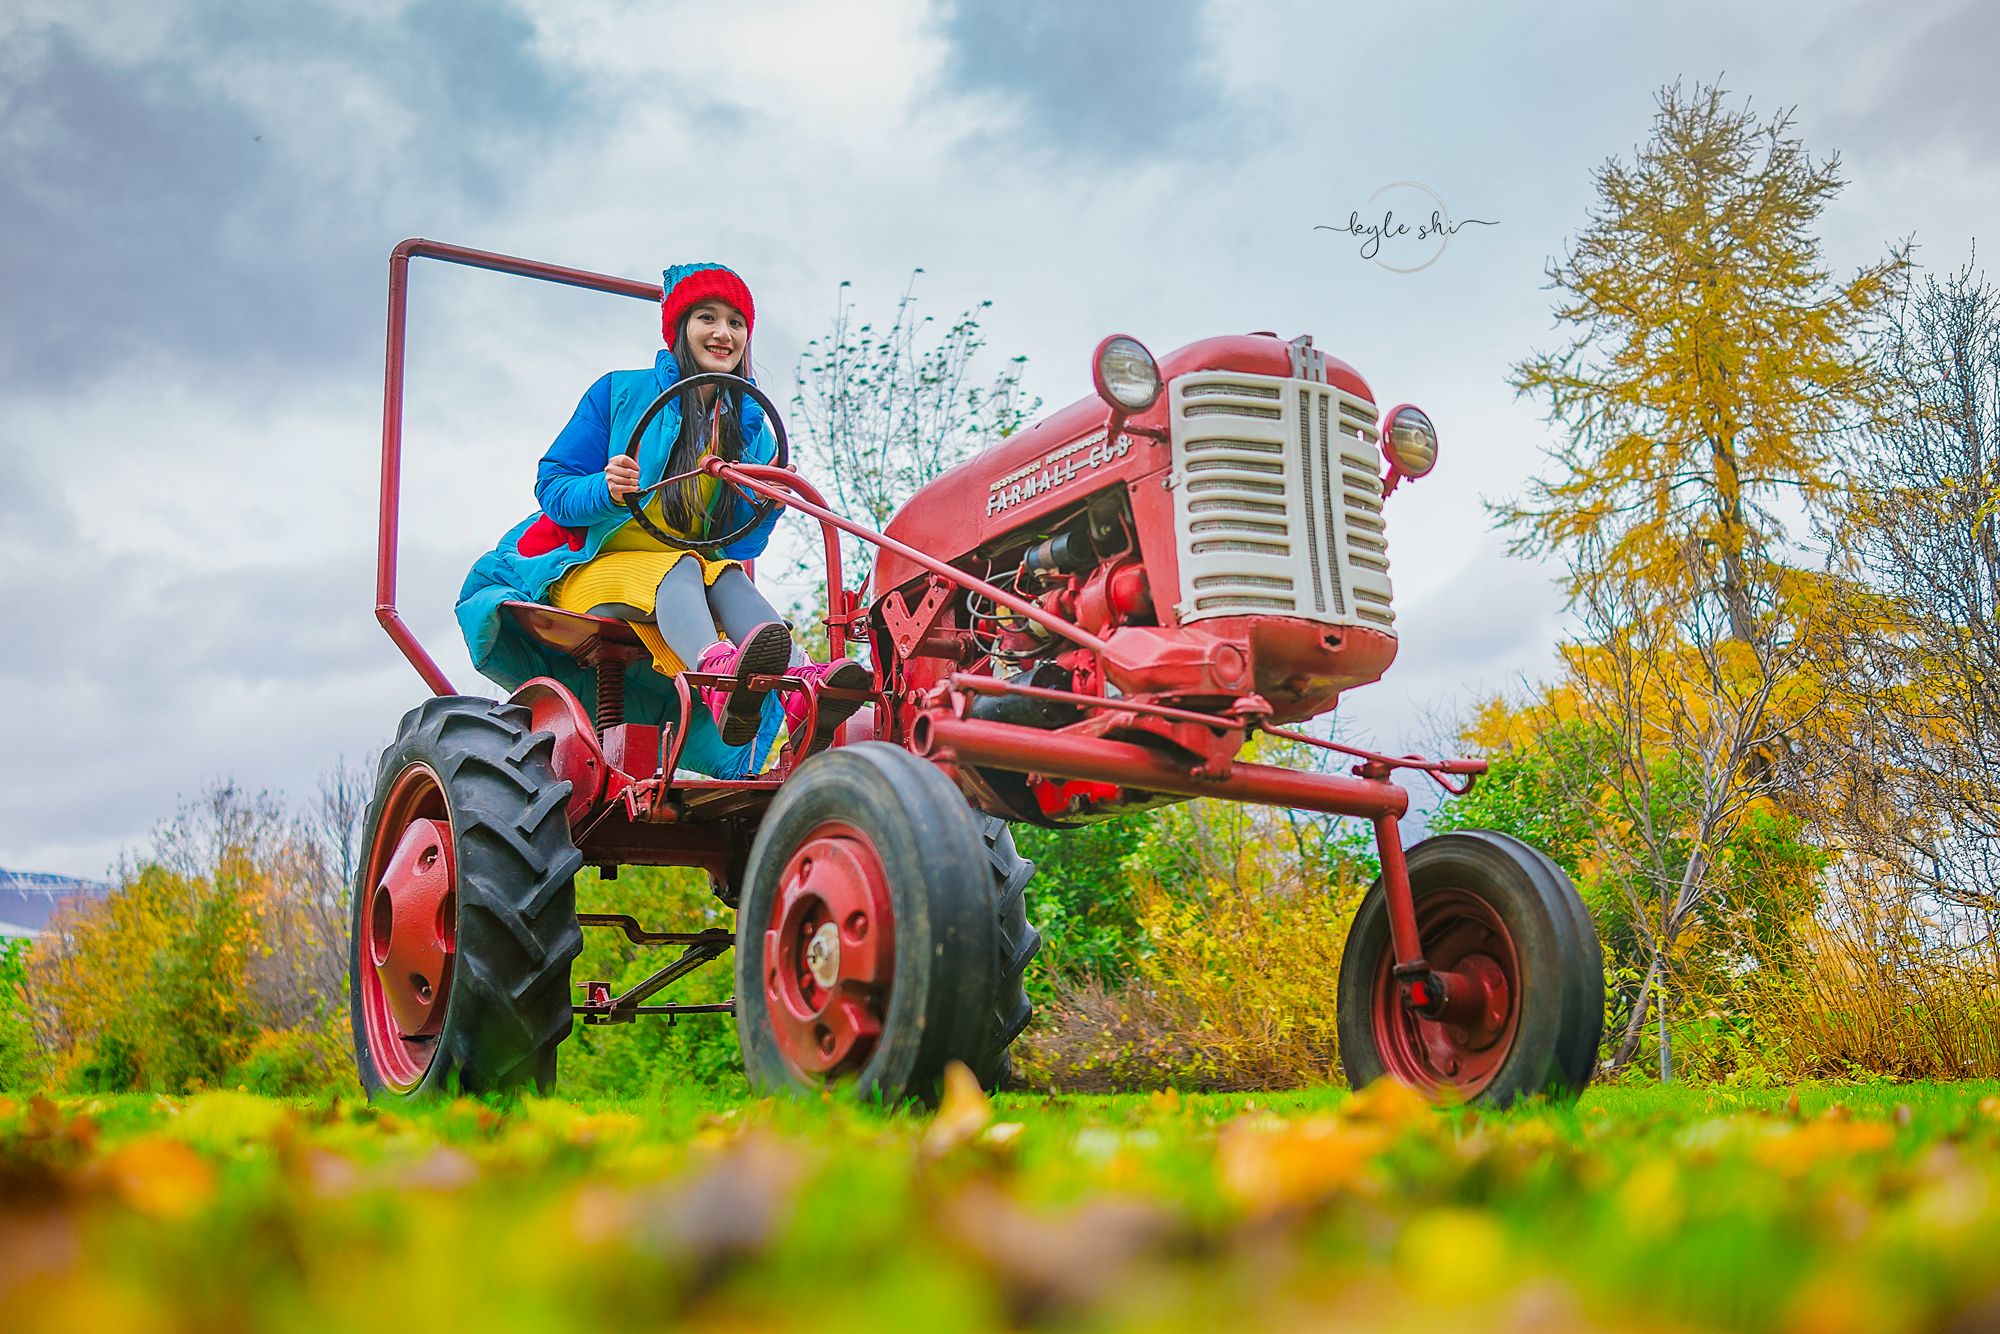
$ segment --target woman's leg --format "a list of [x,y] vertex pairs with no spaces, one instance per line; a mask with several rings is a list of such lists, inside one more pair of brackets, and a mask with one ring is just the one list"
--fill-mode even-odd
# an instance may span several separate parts
[[705,669],[735,676],[736,685],[707,688],[722,743],[730,748],[745,745],[755,737],[769,696],[743,688],[752,676],[784,674],[795,650],[784,622],[737,568],[724,572],[742,581],[741,589],[726,589],[718,600],[714,587],[703,588],[703,568],[699,560],[683,559],[661,580],[656,601],[656,620],[663,639],[689,667],[703,668],[703,655],[716,648],[715,629],[720,625],[734,647],[727,658],[712,657]]
[[755,586],[740,566],[731,566],[723,571],[707,589],[707,605],[715,622],[732,642],[739,643],[759,625],[784,619]]
[[715,623],[703,585],[701,562],[688,556],[678,561],[661,581],[656,592],[654,620],[662,638],[685,665],[691,668],[697,666],[703,653],[715,643]]
[[[760,623],[778,619],[778,614],[739,567],[730,567],[709,587],[709,599],[717,620],[734,641]],[[859,700],[821,697],[818,704],[815,727],[810,738],[801,733],[806,714],[806,695],[792,691],[783,698],[794,753],[808,756],[826,748],[842,724],[859,709]],[[867,671],[846,657],[829,664],[810,664],[794,639],[788,673],[843,691],[868,690],[872,680]]]

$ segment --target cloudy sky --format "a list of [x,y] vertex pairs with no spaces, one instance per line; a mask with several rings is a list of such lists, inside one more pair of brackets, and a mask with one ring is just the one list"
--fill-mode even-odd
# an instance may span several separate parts
[[[204,783],[223,776],[301,797],[336,756],[368,762],[424,688],[370,616],[386,255],[400,238],[423,236],[645,279],[680,260],[729,262],[758,294],[761,374],[786,402],[799,349],[824,328],[843,279],[863,313],[887,313],[917,267],[921,309],[944,318],[986,299],[992,351],[1028,357],[1029,386],[1053,408],[1089,392],[1087,353],[1106,332],[1131,332],[1159,352],[1220,331],[1306,332],[1367,375],[1379,398],[1426,405],[1444,439],[1439,471],[1391,505],[1403,657],[1387,679],[1346,701],[1354,732],[1390,745],[1545,663],[1562,618],[1547,569],[1505,558],[1481,507],[1539,468],[1545,428],[1505,385],[1508,364],[1553,341],[1542,265],[1588,217],[1592,168],[1643,141],[1661,84],[1715,78],[1762,110],[1795,105],[1797,129],[1815,154],[1841,153],[1850,186],[1822,222],[1828,259],[1845,271],[1913,234],[1927,264],[1957,266],[2000,205],[2000,9],[1986,0],[1378,5],[1217,0],[902,0],[704,5],[608,0],[0,0],[0,685],[8,698],[0,866],[95,876]],[[413,279],[402,607],[461,689],[476,686],[449,613],[466,565],[530,507],[533,463],[598,373],[651,360],[658,319],[645,305],[420,262]],[[1421,273],[1393,274],[1330,230],[1397,181],[1420,181],[1477,226]]]

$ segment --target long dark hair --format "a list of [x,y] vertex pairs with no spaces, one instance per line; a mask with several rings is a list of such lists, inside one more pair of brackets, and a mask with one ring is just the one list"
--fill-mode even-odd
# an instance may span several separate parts
[[[680,395],[681,420],[679,434],[670,453],[665,476],[673,476],[694,470],[708,449],[728,462],[741,461],[743,444],[743,391],[732,386],[718,396],[719,404],[712,441],[708,413],[702,408],[698,389],[689,388]],[[718,527],[726,530],[732,502],[726,497],[722,500],[723,514],[716,520],[702,509],[695,477],[666,488],[660,493],[663,516],[672,529],[696,539],[706,538]],[[699,371],[686,332],[692,311],[682,317],[669,351],[682,378]],[[735,374],[748,380],[753,375],[748,334]]]

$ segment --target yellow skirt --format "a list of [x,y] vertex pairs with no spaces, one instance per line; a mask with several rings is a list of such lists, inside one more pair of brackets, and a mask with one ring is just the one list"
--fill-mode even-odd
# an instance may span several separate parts
[[[548,592],[550,604],[564,610],[587,613],[594,607],[615,601],[653,613],[658,584],[681,558],[692,558],[701,563],[704,585],[710,587],[725,570],[741,563],[733,560],[712,560],[693,552],[658,549],[605,552],[564,574]],[[694,665],[685,663],[670,649],[653,622],[631,620],[632,627],[651,652],[655,669],[670,677]]]

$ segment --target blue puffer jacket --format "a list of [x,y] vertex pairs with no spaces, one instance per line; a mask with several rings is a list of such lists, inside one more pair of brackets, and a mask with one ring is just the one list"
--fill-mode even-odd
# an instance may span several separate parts
[[[641,414],[680,377],[669,352],[662,349],[652,370],[614,371],[593,384],[539,465],[535,492],[545,514],[557,524],[586,531],[579,550],[563,544],[535,556],[523,556],[517,543],[540,515],[530,515],[505,533],[495,549],[478,558],[467,577],[455,609],[472,660],[481,674],[510,691],[536,676],[551,676],[564,682],[588,705],[596,695],[593,674],[528,638],[501,608],[503,601],[545,601],[548,590],[570,569],[595,557],[609,538],[632,521],[629,511],[610,497],[603,470],[612,455],[622,452]],[[723,777],[738,777],[761,766],[783,716],[777,694],[768,695],[760,735],[745,747],[724,748],[705,710],[699,710],[683,754],[683,766]],[[661,725],[677,719],[679,698],[670,681],[642,660],[627,671],[626,712],[628,721]],[[676,398],[648,426],[637,452],[642,486],[662,479],[682,417]],[[776,455],[775,439],[756,402],[744,401],[744,462],[769,463]],[[731,559],[750,559],[763,552],[782,509],[721,553]],[[724,521],[729,532],[750,518],[750,502],[732,493]]]

